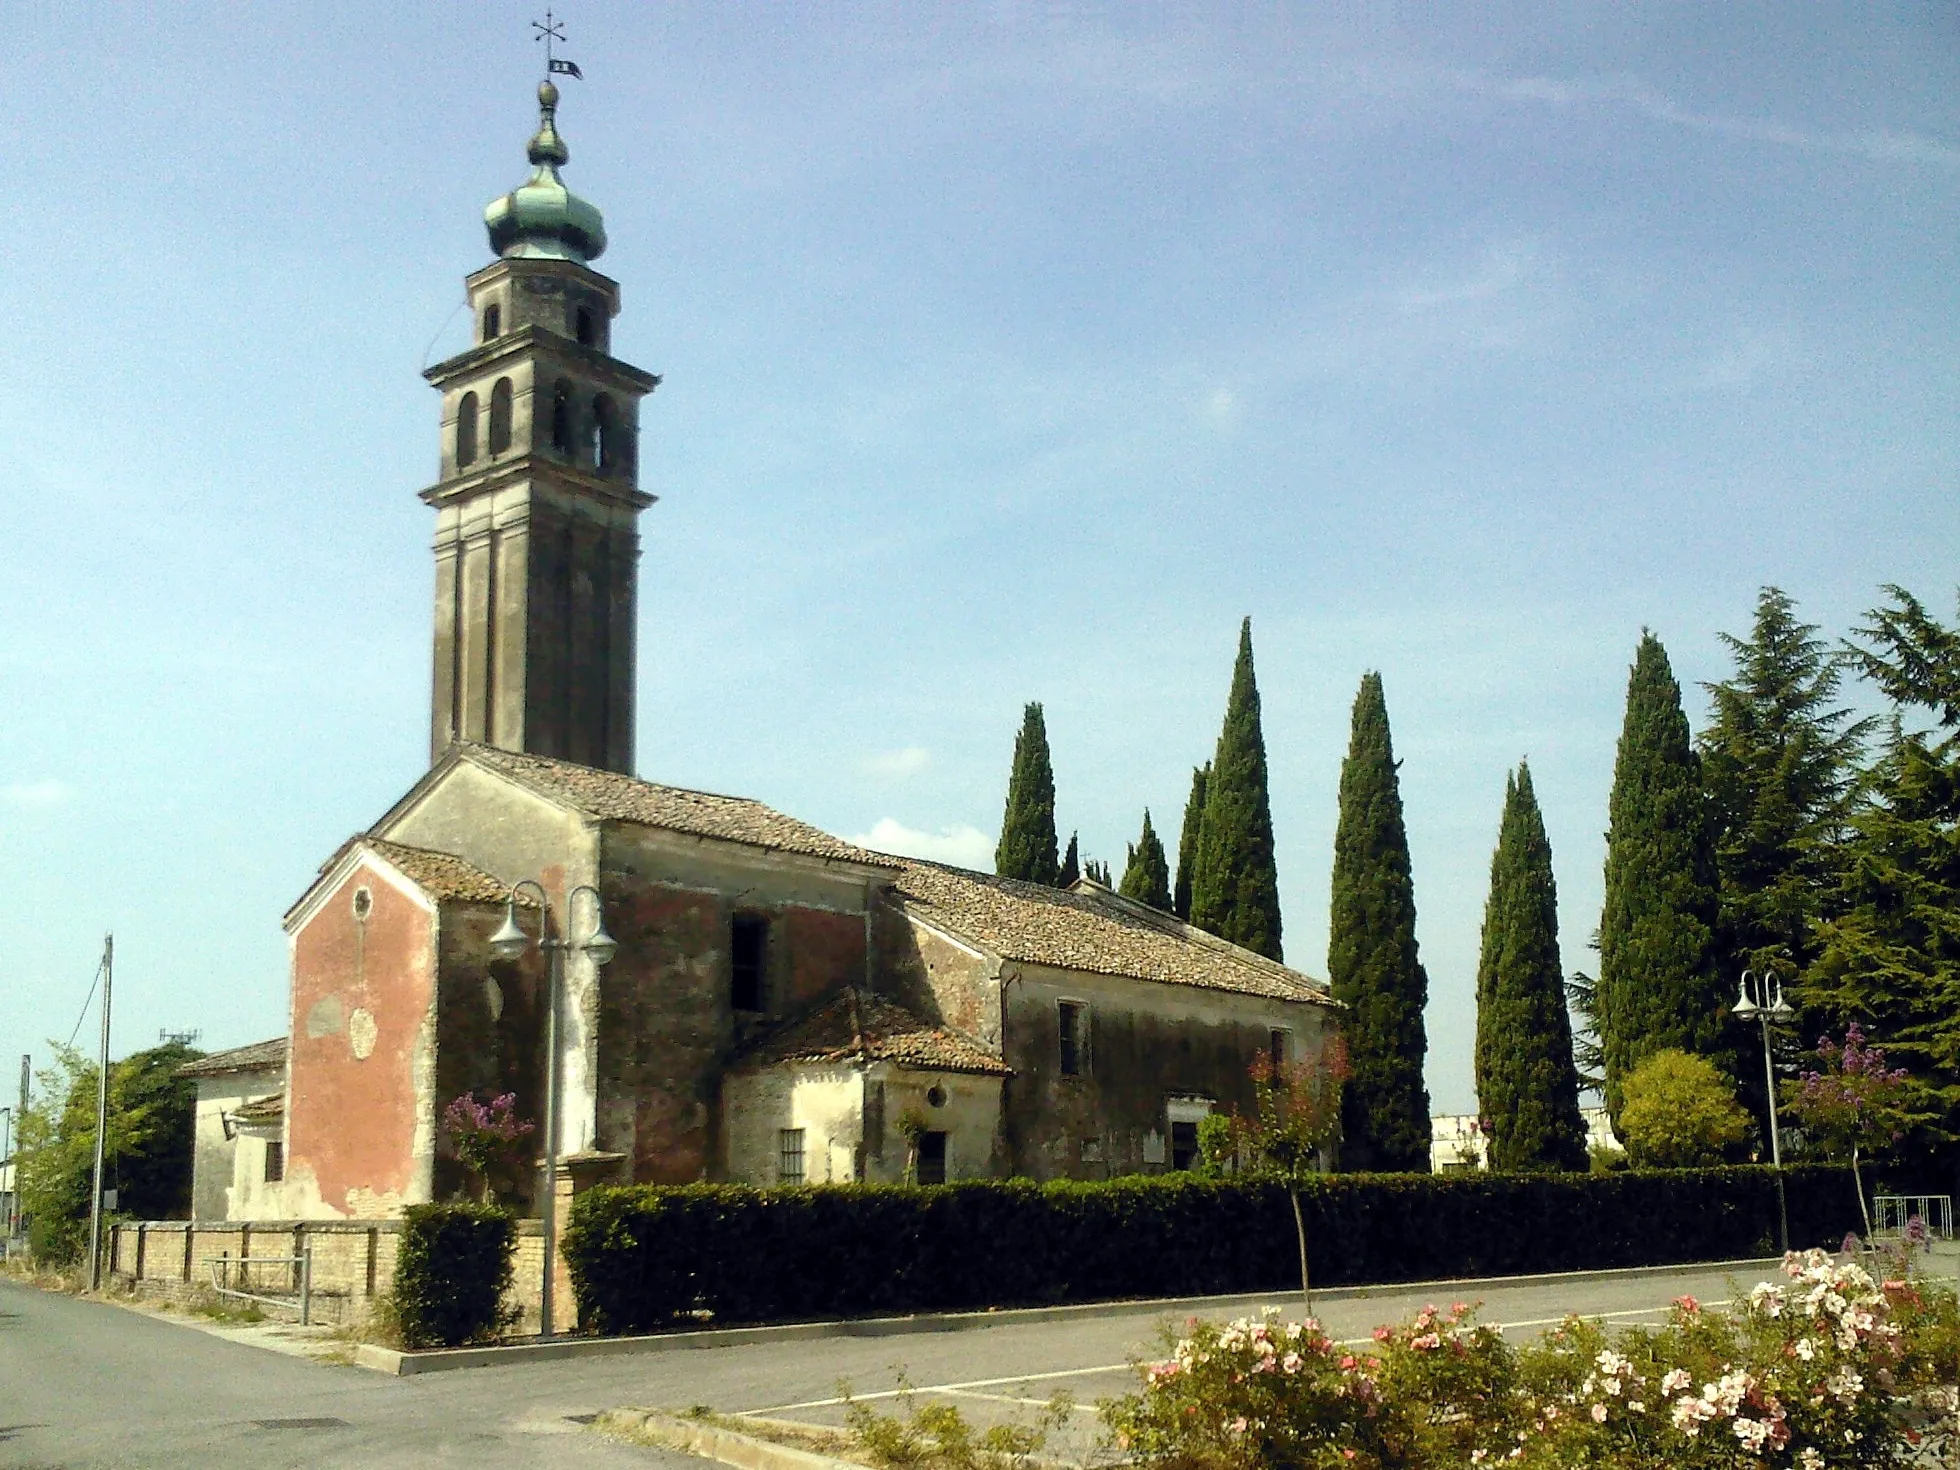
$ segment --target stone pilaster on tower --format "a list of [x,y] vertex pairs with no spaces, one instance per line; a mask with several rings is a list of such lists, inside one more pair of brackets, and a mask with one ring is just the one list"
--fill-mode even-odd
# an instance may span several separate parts
[[601,212],[566,188],[557,172],[570,156],[554,125],[558,91],[548,80],[539,88],[540,126],[529,147],[532,177],[484,212],[490,243],[500,258],[466,279],[477,344],[424,374],[443,395],[440,478],[421,497],[438,511],[431,759],[460,739],[631,773],[634,758],[635,650],[639,513],[655,499],[638,488],[639,403],[660,379],[610,355],[610,327],[619,307],[619,285],[589,265],[606,247]]

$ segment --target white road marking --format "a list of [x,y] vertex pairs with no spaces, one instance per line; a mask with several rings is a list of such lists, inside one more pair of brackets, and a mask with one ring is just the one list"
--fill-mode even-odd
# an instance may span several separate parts
[[[1046,1401],[983,1393],[975,1390],[1132,1371],[1134,1364],[1126,1363],[931,1385],[915,1385],[904,1388],[851,1395],[851,1399],[836,1397],[739,1411],[736,1417],[766,1416],[807,1409],[837,1407],[849,1402],[872,1402],[906,1396],[936,1394],[977,1398],[1046,1408]],[[1503,1331],[1558,1325],[1575,1315],[1586,1321],[1602,1321],[1659,1315],[1671,1310],[1669,1306],[1579,1314],[1487,1324]],[[1373,1335],[1336,1341],[1335,1347],[1364,1346],[1374,1341]],[[1729,1299],[1700,1303],[1705,1310],[1730,1306]]]

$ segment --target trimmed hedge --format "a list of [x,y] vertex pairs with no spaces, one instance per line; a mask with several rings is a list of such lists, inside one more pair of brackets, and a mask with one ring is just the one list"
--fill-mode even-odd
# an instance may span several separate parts
[[[1083,1182],[986,1181],[927,1187],[850,1185],[761,1189],[737,1185],[603,1186],[579,1198],[563,1241],[584,1325],[609,1333],[641,1332],[707,1315],[718,1322],[880,1315],[1128,1298],[1264,1292],[1298,1288],[1297,1248],[1285,1190],[1269,1181],[1211,1181],[1178,1174]],[[1333,1175],[1314,1180],[1302,1199],[1316,1286],[1648,1265],[1742,1257],[1773,1249],[1777,1216],[1773,1170],[1749,1167],[1592,1174]],[[1841,1169],[1807,1165],[1785,1170],[1793,1246],[1835,1245],[1859,1223],[1850,1175]]]
[[441,1203],[410,1206],[405,1212],[391,1295],[406,1348],[450,1347],[493,1337],[516,1318],[516,1310],[505,1305],[513,1280],[517,1222],[510,1212],[487,1204]]

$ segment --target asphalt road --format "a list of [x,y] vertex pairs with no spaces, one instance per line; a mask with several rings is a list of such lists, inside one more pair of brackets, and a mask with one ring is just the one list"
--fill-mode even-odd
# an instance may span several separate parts
[[[613,1406],[687,1407],[836,1424],[842,1420],[838,1384],[887,1409],[903,1373],[920,1399],[953,1402],[977,1424],[1030,1415],[1058,1388],[1085,1405],[1131,1387],[1130,1358],[1157,1354],[1159,1333],[1183,1313],[1133,1312],[1042,1322],[1009,1321],[966,1330],[803,1341],[494,1367],[395,1379],[350,1367],[324,1365],[225,1340],[174,1322],[0,1282],[0,1466],[283,1467],[698,1467],[699,1460],[611,1442],[581,1429],[576,1418]],[[1710,1304],[1730,1296],[1730,1273],[1687,1267],[1669,1274],[1430,1289],[1380,1288],[1363,1299],[1322,1300],[1319,1315],[1336,1338],[1364,1338],[1377,1323],[1404,1318],[1429,1301],[1480,1300],[1482,1319],[1526,1336],[1574,1311],[1626,1323],[1657,1321],[1674,1298],[1687,1292]],[[1083,1413],[1062,1448],[1081,1448],[1096,1436],[1091,1414]],[[1263,1298],[1205,1306],[1207,1317],[1256,1312]],[[1732,1276],[1742,1289],[1775,1273],[1767,1265]]]

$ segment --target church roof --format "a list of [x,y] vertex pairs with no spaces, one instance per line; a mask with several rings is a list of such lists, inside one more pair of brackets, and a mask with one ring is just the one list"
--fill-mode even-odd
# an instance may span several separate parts
[[1008,1076],[1013,1074],[998,1055],[976,1040],[950,1028],[937,1025],[888,999],[849,989],[810,1014],[790,1022],[761,1037],[745,1060],[766,1064],[794,1061],[827,1062],[882,1061],[913,1069]]
[[1323,986],[1303,974],[1085,880],[1067,891],[919,860],[907,860],[894,889],[902,907],[1006,960],[1296,1001],[1332,1004]]
[[898,868],[900,860],[862,849],[754,800],[659,785],[619,773],[473,743],[461,748],[467,758],[596,819],[622,821],[781,851],[884,868]]
[[283,1036],[210,1054],[179,1067],[176,1074],[180,1077],[210,1077],[249,1072],[283,1070],[287,1061],[288,1039]]
[[[503,904],[510,895],[510,886],[459,857],[365,835],[354,840],[366,845],[412,880],[432,898],[488,904]],[[527,894],[519,894],[518,905],[535,907],[536,900]]]

